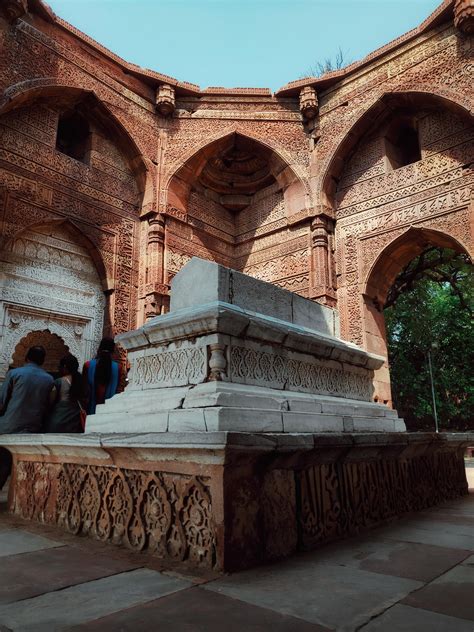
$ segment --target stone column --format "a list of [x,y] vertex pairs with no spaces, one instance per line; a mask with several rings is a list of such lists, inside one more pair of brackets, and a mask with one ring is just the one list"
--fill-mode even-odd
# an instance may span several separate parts
[[168,287],[163,283],[164,275],[164,251],[165,229],[165,218],[163,214],[159,213],[152,213],[148,220],[147,259],[147,270],[145,292],[145,318],[149,319],[161,314],[168,307]]
[[310,298],[331,306],[335,306],[336,302],[333,245],[334,221],[327,214],[319,214],[313,218],[311,225],[311,276],[312,280],[310,292]]

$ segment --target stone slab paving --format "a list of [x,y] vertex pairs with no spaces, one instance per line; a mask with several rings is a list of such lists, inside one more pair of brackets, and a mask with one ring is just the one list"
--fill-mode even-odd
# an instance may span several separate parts
[[141,566],[140,560],[133,561],[123,561],[95,553],[88,553],[78,548],[67,546],[62,546],[58,548],[37,551],[26,555],[13,555],[2,558],[0,590],[0,604],[6,604],[43,594],[46,586],[49,593],[64,588],[137,568]]
[[422,582],[364,571],[346,566],[337,566],[319,562],[316,556],[295,559],[273,566],[241,573],[207,584],[206,589],[257,605],[273,609],[283,614],[289,614],[326,627],[341,629],[350,620],[352,628],[356,628],[367,621],[378,612],[382,612],[399,601],[411,592],[423,586]]
[[429,582],[457,564],[462,562],[471,555],[470,551],[416,543],[404,542],[398,542],[374,535],[365,537],[353,538],[346,541],[332,544],[319,551],[317,559],[319,564],[326,563],[353,567],[362,570],[391,575],[424,582]]
[[188,587],[191,583],[148,569],[143,568],[126,573],[120,573],[113,576],[76,585],[66,589],[47,593],[43,595],[11,604],[0,606],[0,622],[9,629],[22,632],[50,632],[62,630],[77,624],[96,619],[128,607],[147,602]]
[[456,616],[473,621],[474,630],[474,565],[458,565],[432,582],[405,598],[402,602],[408,605],[433,611],[452,616]]
[[362,628],[363,632],[473,632],[474,628],[472,621],[449,616],[404,605],[397,604]]
[[[62,546],[62,543],[51,540],[38,535],[19,530],[5,530],[0,532],[0,558],[25,553]],[[4,566],[4,562],[2,562],[2,567]]]
[[144,606],[121,611],[117,613],[88,624],[71,628],[76,632],[153,632],[160,630],[166,631],[219,632],[275,632],[325,632],[329,629],[297,618],[281,614],[270,609],[259,607],[196,587],[183,592],[179,592],[164,598],[150,602]]
[[0,509],[0,632],[80,630],[84,632],[171,630],[179,632],[248,631],[296,632],[337,630],[343,632],[367,631],[408,632],[474,632],[474,493],[467,497],[406,517],[387,526],[288,560],[230,576],[218,577],[214,574],[165,568],[160,560],[62,532],[56,528],[30,523],[5,513],[5,502]]

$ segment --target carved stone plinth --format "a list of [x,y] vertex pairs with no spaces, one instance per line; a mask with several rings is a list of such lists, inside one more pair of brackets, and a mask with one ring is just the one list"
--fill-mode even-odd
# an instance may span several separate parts
[[335,311],[287,291],[210,262],[194,258],[172,281],[170,313],[152,319],[141,328],[119,336],[118,340],[127,350],[131,367],[127,390],[98,407],[96,414],[88,418],[86,432],[240,431],[302,432],[405,431],[405,425],[393,409],[371,402],[373,371],[382,365],[383,359],[335,337]]
[[311,434],[191,433],[136,434],[132,435],[0,435],[0,443],[14,454],[14,466],[9,498],[9,510],[19,517],[61,527],[65,530],[157,556],[167,567],[177,564],[232,572],[289,555],[296,551],[316,548],[325,542],[355,534],[413,510],[420,510],[467,493],[463,454],[466,446],[474,442],[474,435],[396,434]]

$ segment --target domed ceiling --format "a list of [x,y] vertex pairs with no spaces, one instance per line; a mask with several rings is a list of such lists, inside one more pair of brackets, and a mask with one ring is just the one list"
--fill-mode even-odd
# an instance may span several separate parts
[[218,194],[220,203],[229,210],[237,212],[245,208],[250,204],[252,196],[259,191],[273,184],[275,180],[270,169],[270,151],[260,144],[236,134],[230,137],[226,146],[220,149],[208,159],[199,176],[199,181],[202,186]]

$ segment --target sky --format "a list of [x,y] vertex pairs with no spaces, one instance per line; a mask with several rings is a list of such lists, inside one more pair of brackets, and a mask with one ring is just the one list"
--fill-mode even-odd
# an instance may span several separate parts
[[316,63],[335,56],[340,46],[346,63],[355,61],[418,25],[440,4],[440,0],[46,0],[56,14],[72,24],[129,62],[205,87],[212,86],[237,87],[269,87],[273,92],[288,82],[308,75]]

